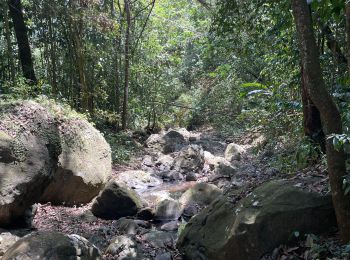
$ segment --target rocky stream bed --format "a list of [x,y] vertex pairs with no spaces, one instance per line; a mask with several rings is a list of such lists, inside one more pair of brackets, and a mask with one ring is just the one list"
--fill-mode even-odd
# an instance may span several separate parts
[[[283,176],[266,164],[266,154],[255,155],[252,151],[255,147],[264,145],[265,141],[262,135],[257,132],[250,133],[243,138],[234,140],[224,139],[209,130],[189,132],[185,129],[172,129],[151,135],[142,145],[139,155],[126,165],[115,165],[109,170],[110,155],[104,140],[92,127],[81,121],[73,121],[85,130],[81,133],[64,121],[50,133],[52,117],[35,104],[29,103],[19,109],[7,108],[10,120],[39,125],[52,136],[58,131],[62,144],[54,163],[58,163],[53,178],[42,195],[27,188],[27,194],[12,183],[14,192],[10,192],[1,200],[0,217],[6,225],[16,217],[25,216],[28,226],[2,229],[0,236],[0,255],[4,259],[152,259],[160,260],[183,259],[292,259],[313,259],[313,254],[307,245],[299,244],[298,239],[304,241],[311,234],[334,234],[335,219],[331,200],[328,189],[326,171],[322,168],[306,173],[300,172],[292,176]],[[0,154],[12,150],[11,140],[19,138],[25,144],[31,141],[2,123],[0,128],[6,135],[0,143]],[[26,199],[27,205],[35,204],[28,213],[19,200],[31,194],[37,196]],[[2,156],[1,169],[10,174],[7,168],[12,159]],[[69,141],[78,132],[85,149]],[[24,165],[34,166],[29,153],[23,158]],[[41,114],[47,125],[37,122],[38,117],[33,115]],[[44,174],[38,179],[32,170],[34,180],[45,182]],[[20,187],[33,183],[20,180]],[[283,246],[287,244],[298,245],[291,247]],[[44,162],[49,155],[43,154]],[[6,203],[10,197],[14,202]]]

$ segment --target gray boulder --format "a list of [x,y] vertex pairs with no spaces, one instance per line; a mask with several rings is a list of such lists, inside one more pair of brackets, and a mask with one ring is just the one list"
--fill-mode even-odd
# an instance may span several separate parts
[[174,220],[178,219],[181,215],[181,210],[179,202],[175,200],[169,198],[161,201],[159,203],[156,207],[155,214],[155,218],[159,220]]
[[146,141],[146,147],[154,149],[163,152],[164,154],[168,154],[179,150],[186,144],[188,143],[188,136],[186,136],[185,130],[170,130],[164,134],[154,134],[149,137]]
[[66,235],[55,232],[36,232],[25,237],[17,241],[13,246],[8,249],[2,258],[4,260],[12,260],[16,259],[21,260],[46,259],[66,260],[67,259],[96,260],[101,258],[100,252],[97,248],[84,238],[77,235]]
[[106,251],[107,254],[115,258],[116,259],[124,260],[141,259],[150,259],[145,257],[143,250],[144,250],[141,244],[137,241],[133,235],[121,235],[113,238],[108,247]]
[[146,232],[145,231],[147,227],[148,228],[151,226],[146,221],[129,219],[127,218],[121,218],[117,220],[116,225],[116,226],[118,230],[121,234],[128,234],[133,235]]
[[71,205],[89,202],[100,190],[104,186],[111,171],[110,149],[102,135],[87,122],[81,119],[68,119],[64,117],[60,107],[53,105],[49,109],[34,102],[26,101],[7,105],[0,105],[0,226],[23,225],[28,225],[32,216],[30,206],[37,202],[50,202]]
[[230,143],[226,148],[225,153],[225,159],[229,161],[230,162],[232,162],[236,160],[238,161],[240,160],[243,153],[244,153],[244,149],[243,147],[239,145],[234,143]]
[[207,206],[219,197],[223,192],[213,184],[202,183],[198,183],[189,189],[180,197],[179,201],[182,211],[188,217],[192,216],[198,212],[198,209]]
[[60,136],[62,151],[60,155],[57,169],[55,170],[53,179],[46,189],[41,199],[44,202],[51,202],[55,204],[64,204],[70,206],[88,203],[97,195],[107,182],[111,174],[111,151],[109,145],[99,131],[94,128],[91,124],[86,121],[78,119],[68,120],[61,123],[60,128]]
[[4,255],[7,250],[20,239],[19,237],[8,232],[5,232],[0,234],[0,258]]
[[115,179],[118,183],[121,183],[127,186],[140,192],[141,192],[148,189],[148,188],[157,186],[162,183],[162,181],[152,175],[151,173],[143,171],[137,170],[129,170],[131,171],[127,171],[119,173],[118,173]]
[[118,219],[122,217],[131,216],[136,215],[138,211],[142,208],[143,204],[140,198],[136,192],[124,185],[113,180],[112,179],[100,193],[96,198],[93,203],[91,211],[97,217],[104,219]]
[[237,172],[237,168],[231,165],[230,163],[226,162],[219,162],[215,167],[214,169],[214,173],[218,176],[229,177],[233,177]]
[[208,207],[190,220],[181,234],[178,240],[177,246],[187,259],[254,259],[258,259],[281,244],[292,242],[293,234],[297,231],[301,237],[310,233],[318,234],[328,230],[336,224],[331,197],[303,191],[287,181],[275,181],[263,185],[255,190],[251,195],[244,199],[235,207],[223,197],[215,201]]
[[57,157],[61,150],[57,126],[53,117],[45,109],[33,102],[26,102],[23,104],[19,104],[0,107],[0,210],[0,226],[19,225],[24,225],[29,224],[26,215],[30,206],[39,200],[45,188],[49,183],[52,178],[52,173],[57,164]]
[[201,139],[194,142],[192,143],[195,144],[200,145],[204,150],[209,152],[215,155],[216,156],[220,156],[224,153],[226,145],[224,142],[218,141],[212,139],[206,138],[201,138]]
[[196,173],[202,170],[204,165],[204,153],[203,149],[199,146],[195,145],[190,145],[180,151],[179,155],[175,158],[175,169],[180,172],[185,174],[187,173],[194,172]]
[[153,230],[141,236],[142,241],[143,241],[151,245],[152,247],[157,248],[173,248],[176,240],[176,234],[171,232],[167,232],[161,231]]

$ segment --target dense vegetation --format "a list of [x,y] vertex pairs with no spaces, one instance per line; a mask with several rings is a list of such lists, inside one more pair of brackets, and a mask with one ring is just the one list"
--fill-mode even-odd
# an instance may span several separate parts
[[103,132],[113,148],[115,161],[124,161],[134,149],[123,130],[145,130],[151,133],[165,127],[179,126],[191,129],[198,127],[210,125],[219,133],[225,135],[240,134],[254,130],[264,133],[270,148],[282,143],[284,151],[279,157],[269,158],[269,163],[285,174],[318,163],[327,164],[334,204],[343,242],[350,242],[350,181],[347,174],[346,163],[349,141],[350,105],[350,2],[339,0],[298,0],[284,1],[262,0],[135,0],[66,0],[8,0],[1,3],[0,68],[0,86],[1,102],[22,99],[51,100],[63,106],[69,106],[83,114]]

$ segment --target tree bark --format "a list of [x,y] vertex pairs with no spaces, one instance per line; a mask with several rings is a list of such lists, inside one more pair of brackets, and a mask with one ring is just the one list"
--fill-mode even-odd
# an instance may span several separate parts
[[348,71],[350,74],[350,3],[348,2],[345,7],[346,13],[345,18],[346,16],[346,43],[347,59]]
[[53,34],[52,18],[49,16],[48,18],[47,16],[48,22],[49,32],[50,50],[51,68],[51,82],[53,94],[55,97],[58,93],[57,80],[57,70],[56,59],[55,44]]
[[85,68],[86,64],[85,59],[83,37],[83,26],[84,20],[83,14],[81,8],[83,7],[76,1],[70,1],[70,6],[73,12],[78,12],[75,19],[70,18],[71,34],[73,44],[74,48],[75,58],[75,63],[78,75],[79,93],[80,107],[83,113],[88,112],[92,113],[92,103],[90,99],[90,94],[86,76]]
[[124,131],[127,127],[128,115],[128,104],[129,84],[129,76],[130,56],[130,35],[131,19],[130,8],[130,4],[129,0],[125,0],[125,8],[127,24],[125,38],[125,62],[124,67],[125,65],[124,78],[124,96],[123,103],[122,124],[122,128]]
[[[321,117],[323,124],[323,129],[326,135],[342,133],[342,124],[340,114],[335,103],[327,90],[322,76],[322,72],[320,64],[319,54],[312,26],[310,14],[306,0],[292,0],[292,8],[298,34],[299,38],[301,59],[303,65],[306,84],[311,99],[320,112]],[[338,225],[342,240],[346,242],[350,241],[350,197],[345,195],[342,187],[343,177],[346,173],[345,162],[345,158],[343,150],[336,151],[330,138],[328,138],[326,142],[327,162],[333,202],[337,218]]]
[[4,20],[5,34],[7,47],[8,57],[8,61],[10,69],[10,78],[11,82],[14,82],[15,80],[15,65],[12,47],[11,36],[11,32],[9,24],[8,9],[7,5],[5,3],[3,6]]
[[303,110],[303,122],[304,134],[310,138],[314,143],[320,146],[322,152],[326,152],[325,143],[325,136],[322,127],[322,123],[319,111],[312,101],[308,92],[307,82],[305,76],[304,70],[301,64],[301,91]]
[[325,36],[326,40],[327,47],[330,49],[334,57],[338,64],[347,64],[347,59],[344,55],[339,44],[334,36],[332,31],[330,27],[327,25],[322,25],[320,22],[320,25],[322,29],[322,34]]
[[8,0],[8,3],[11,17],[13,21],[16,36],[18,45],[19,52],[19,56],[21,63],[23,75],[31,84],[37,84],[37,79],[35,75],[33,61],[30,47],[28,38],[27,29],[24,19],[22,11],[22,5],[20,0]]

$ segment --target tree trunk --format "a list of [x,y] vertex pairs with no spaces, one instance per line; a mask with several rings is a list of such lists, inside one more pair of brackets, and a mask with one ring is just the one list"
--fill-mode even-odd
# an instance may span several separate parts
[[[340,114],[335,103],[327,90],[322,76],[322,72],[320,64],[319,54],[312,26],[310,14],[306,0],[292,0],[292,8],[300,43],[301,60],[303,65],[306,85],[311,99],[320,112],[323,125],[323,129],[326,135],[342,133],[342,124]],[[342,187],[343,177],[346,173],[345,162],[345,158],[343,150],[337,151],[334,147],[331,139],[327,139],[326,144],[327,160],[329,176],[332,193],[333,202],[337,218],[338,225],[342,240],[346,242],[350,241],[350,196],[346,196]]]
[[9,24],[8,9],[7,5],[5,3],[3,7],[4,19],[5,35],[6,39],[8,56],[8,61],[10,69],[10,78],[11,82],[14,82],[15,80],[15,64],[13,54],[11,38],[11,32]]
[[308,88],[303,67],[301,64],[301,91],[303,110],[303,122],[304,134],[310,138],[315,144],[319,145],[322,151],[326,153],[325,142],[325,136],[322,128],[322,124],[319,110],[316,107],[312,101],[308,92]]
[[127,127],[128,115],[128,107],[129,77],[130,54],[130,35],[131,19],[130,8],[130,4],[129,0],[125,0],[125,9],[127,21],[127,24],[125,38],[125,62],[124,67],[125,65],[124,80],[124,96],[123,103],[122,124],[122,128],[124,131]]
[[32,56],[27,33],[27,28],[23,17],[21,1],[19,0],[8,0],[8,3],[11,17],[13,21],[16,36],[18,45],[19,52],[19,56],[21,63],[23,74],[24,77],[29,80],[30,84],[36,84],[37,80],[35,75]]
[[48,21],[49,32],[50,50],[51,68],[51,82],[53,94],[55,97],[58,93],[57,82],[57,69],[56,60],[55,43],[53,37],[52,19],[51,17],[47,17]]
[[83,32],[83,15],[80,4],[75,1],[71,1],[70,4],[73,12],[79,12],[77,16],[79,18],[75,19],[70,18],[71,31],[71,35],[74,48],[75,60],[75,64],[78,76],[80,108],[84,113],[88,111],[91,113],[91,108],[92,110],[89,89],[87,83],[85,68],[85,57],[84,53]]
[[115,111],[119,116],[120,114],[120,86],[121,88],[120,79],[120,59],[119,57],[121,48],[121,41],[118,35],[116,38],[116,47],[115,66],[115,71],[116,75],[115,80],[115,87],[114,91],[115,97]]
[[346,3],[345,9],[346,11],[346,16],[345,14],[346,20],[346,43],[347,59],[348,71],[350,74],[350,3]]
[[347,59],[342,52],[340,45],[337,41],[329,25],[323,25],[320,21],[319,24],[322,30],[322,34],[325,36],[326,40],[327,47],[330,49],[338,65],[345,64],[346,66],[347,62]]

